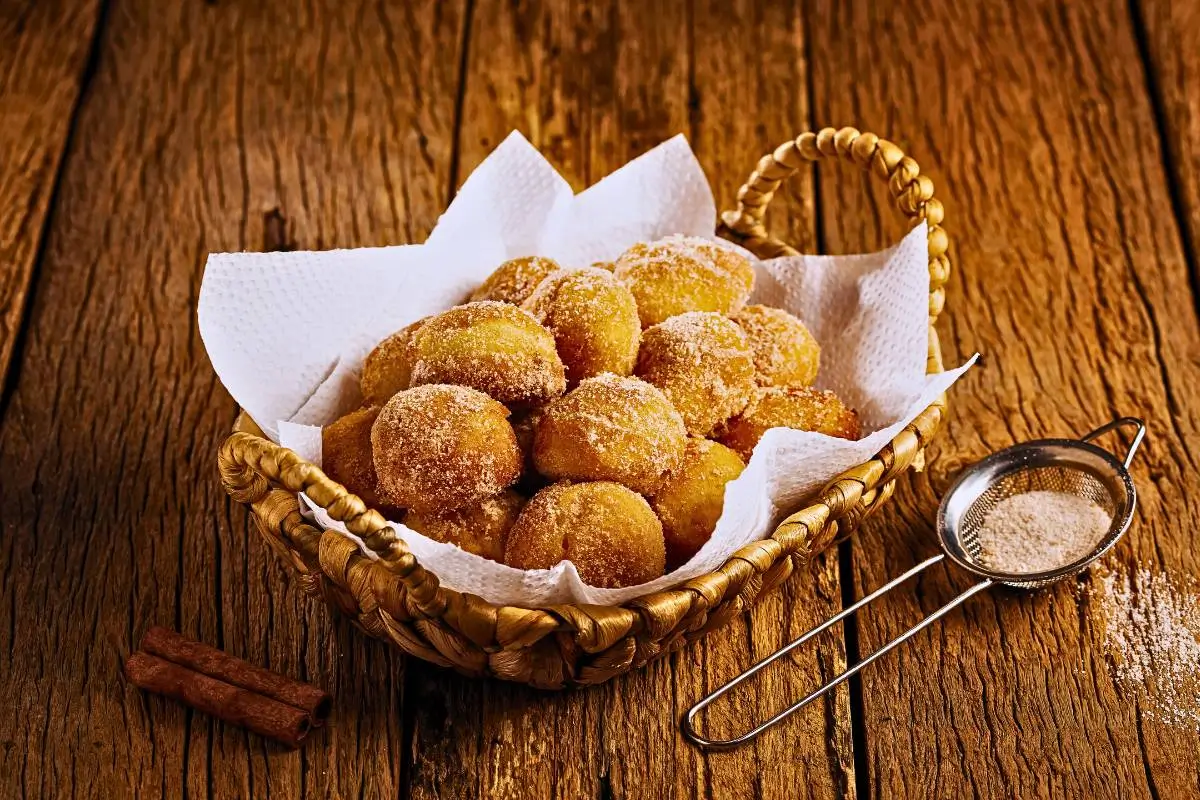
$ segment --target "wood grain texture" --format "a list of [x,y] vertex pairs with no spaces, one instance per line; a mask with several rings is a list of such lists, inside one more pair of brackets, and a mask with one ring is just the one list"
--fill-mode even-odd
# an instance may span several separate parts
[[[0,570],[3,574],[0,675],[0,795],[7,797],[396,797],[401,786],[403,660],[396,650],[360,634],[304,595],[221,490],[214,458],[235,417],[234,403],[219,387],[196,331],[195,306],[205,255],[214,250],[394,244],[424,234],[447,201],[462,4],[439,2],[394,9],[373,4],[234,4],[116,2],[109,11],[94,81],[79,118],[44,255],[20,375],[0,433]],[[296,754],[135,689],[121,677],[121,664],[148,624],[162,623],[270,668],[324,685],[336,696],[335,718]]]
[[99,19],[100,0],[8,3],[0,11],[0,383],[7,373],[16,343],[59,169],[85,76],[85,68]]
[[[809,16],[816,113],[820,120],[856,120],[859,126],[893,136],[932,176],[944,201],[955,265],[943,334],[948,364],[981,350],[985,363],[953,391],[948,435],[938,441],[927,473],[905,481],[888,510],[869,523],[854,545],[855,590],[860,594],[935,550],[932,520],[941,493],[960,469],[990,451],[1038,436],[1079,434],[1119,414],[1146,417],[1152,433],[1133,470],[1140,494],[1136,524],[1108,563],[1141,564],[1179,576],[1200,572],[1191,533],[1200,517],[1200,499],[1187,489],[1195,484],[1197,427],[1200,417],[1200,333],[1142,64],[1125,4],[1056,4],[1025,1],[1008,4],[926,3],[918,15],[872,3],[815,3]],[[865,759],[871,796],[1036,797],[1193,797],[1200,793],[1198,732],[1154,722],[1115,684],[1103,649],[1102,628],[1086,577],[1030,595],[993,590],[863,675]],[[821,182],[822,229],[831,248],[850,251],[878,245],[899,233],[891,215],[878,203],[863,204],[858,181],[839,175]],[[863,650],[873,649],[945,601],[966,577],[934,574],[863,616],[860,627]]]
[[[808,126],[800,10],[794,4],[714,3],[693,4],[478,4],[472,21],[464,103],[460,181],[512,128],[522,130],[578,190],[677,132],[688,133],[723,208],[761,155]],[[468,681],[421,664],[410,664],[406,696],[413,698],[412,793],[413,798],[458,797],[665,797],[847,797],[855,792],[846,694],[780,727],[777,736],[735,753],[702,756],[678,735],[678,717],[705,693],[841,606],[836,553],[761,602],[754,612],[704,641],[648,668],[591,689],[549,694],[518,686]],[[739,734],[751,719],[763,719],[788,704],[843,663],[839,639],[770,671],[761,684],[713,710],[710,729],[723,736]],[[799,179],[781,199],[779,221],[792,240],[810,249],[814,238],[811,181]]]

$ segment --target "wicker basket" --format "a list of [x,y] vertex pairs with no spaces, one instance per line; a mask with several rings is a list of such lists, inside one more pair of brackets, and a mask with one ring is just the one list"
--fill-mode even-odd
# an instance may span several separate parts
[[[423,568],[382,516],[298,455],[267,440],[245,414],[218,453],[222,481],[231,498],[248,505],[267,543],[299,573],[303,588],[351,617],[366,632],[392,642],[411,655],[474,676],[492,676],[548,689],[603,682],[696,640],[749,608],[761,594],[779,585],[815,553],[846,535],[893,494],[895,477],[923,458],[923,449],[937,429],[946,409],[939,397],[874,458],[837,476],[807,507],[789,516],[768,538],[740,548],[719,570],[617,606],[565,605],[531,608],[494,605],[476,596],[441,587],[436,576]],[[910,220],[927,220],[930,279],[928,371],[942,371],[935,321],[942,309],[949,266],[941,203],[932,198],[933,184],[895,144],[851,128],[804,134],[764,156],[737,195],[738,209],[723,214],[723,234],[764,258],[797,253],[794,249],[768,235],[762,221],[765,209],[781,182],[808,161],[834,157],[852,162],[885,180],[897,206]],[[379,558],[370,560],[348,536],[310,526],[300,515],[297,493],[302,491],[363,540]]]

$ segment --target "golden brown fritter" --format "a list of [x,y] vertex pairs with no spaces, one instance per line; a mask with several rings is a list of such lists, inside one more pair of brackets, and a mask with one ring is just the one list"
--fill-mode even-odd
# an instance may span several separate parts
[[745,408],[755,387],[752,355],[746,335],[739,326],[720,314],[709,312],[690,312],[670,318],[648,329],[644,333],[636,370],[638,376],[661,389],[682,416],[691,435],[707,436],[719,425]]
[[479,502],[497,494],[515,482],[521,474],[522,456],[508,418],[508,408],[478,391],[463,386],[430,385],[411,388],[393,396],[380,412],[371,432],[371,448],[381,491],[396,503],[422,514],[446,512]]
[[661,524],[643,497],[619,484],[602,481],[582,483],[558,483],[544,489],[530,500],[509,532],[505,549],[505,563],[518,569],[549,569],[565,559],[573,562],[583,581],[592,586],[613,588],[637,585],[661,576],[665,566],[665,546]]
[[769,387],[757,390],[747,409],[728,423],[718,439],[749,462],[753,450],[764,433],[771,428],[782,427],[818,432],[840,438],[855,440],[861,436],[860,422],[856,412],[846,406],[834,393],[805,387]]
[[721,444],[706,439],[694,438],[689,440],[682,460],[678,467],[670,472],[663,484],[649,501],[662,522],[666,543],[668,568],[673,569],[685,563],[709,540],[723,511],[726,484],[739,476],[744,469],[744,463],[737,453]]
[[609,272],[591,267],[559,270],[544,280],[522,306],[553,333],[558,352],[566,368],[568,383],[573,386],[584,379],[608,372],[619,375],[631,374],[638,355],[641,331],[636,301],[630,291]]
[[636,299],[643,328],[657,324],[673,316],[692,311],[708,311],[729,314],[740,310],[747,301],[753,288],[754,274],[753,267],[747,258],[729,247],[698,237],[671,236],[654,242],[636,244],[623,253],[615,262],[614,275],[630,287]]
[[411,381],[413,386],[429,384],[451,384],[472,387],[504,403],[537,404],[561,395],[565,389],[565,370],[556,350],[554,336],[527,312],[511,304],[494,301],[480,301],[456,307],[429,318],[413,335],[412,348],[415,356]]
[[686,440],[686,431],[682,419],[659,389],[636,378],[606,374],[585,380],[574,390],[548,405],[536,429],[533,460],[538,471],[551,479],[608,480],[620,483],[642,493],[650,493],[681,458]]

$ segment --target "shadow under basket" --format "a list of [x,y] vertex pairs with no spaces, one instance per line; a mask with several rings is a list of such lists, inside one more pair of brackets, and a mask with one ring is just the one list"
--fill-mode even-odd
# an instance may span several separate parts
[[[365,632],[395,644],[411,655],[474,676],[490,676],[552,690],[572,684],[595,684],[643,665],[700,638],[750,608],[762,594],[778,586],[816,553],[844,537],[892,496],[896,477],[922,458],[946,411],[941,396],[870,460],[842,473],[813,498],[811,504],[787,517],[768,538],[741,547],[718,570],[613,607],[573,604],[528,608],[498,605],[439,585],[438,578],[422,566],[382,516],[310,463],[265,438],[245,413],[219,451],[222,484],[233,499],[248,506],[266,542],[298,573],[302,587],[354,620]],[[935,322],[942,309],[949,268],[942,204],[933,198],[933,184],[895,144],[850,127],[803,134],[763,157],[737,195],[737,209],[723,214],[720,234],[765,259],[798,252],[768,235],[762,218],[780,183],[810,162],[830,158],[852,162],[886,182],[896,207],[914,223],[927,221],[930,283],[928,372],[943,371]],[[353,540],[338,532],[320,530],[301,517],[297,495],[302,491],[371,548],[379,560],[367,558]]]

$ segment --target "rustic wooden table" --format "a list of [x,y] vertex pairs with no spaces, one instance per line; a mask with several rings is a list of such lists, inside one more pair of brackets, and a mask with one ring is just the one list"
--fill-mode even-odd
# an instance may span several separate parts
[[[1087,593],[1069,582],[1037,595],[985,595],[841,692],[742,751],[704,756],[680,739],[676,717],[699,695],[934,548],[931,524],[939,493],[965,463],[1020,439],[1080,431],[1120,413],[1147,417],[1152,436],[1135,469],[1141,513],[1112,560],[1195,575],[1200,364],[1196,246],[1200,231],[1200,8],[1184,0],[977,3],[931,0],[907,9],[869,2],[536,3],[458,0],[403,3],[6,0],[0,1],[0,576],[0,795],[7,797],[1035,797],[1198,797],[1198,732],[1154,721],[1113,680]],[[894,501],[851,540],[723,632],[645,670],[594,689],[556,694],[464,678],[400,656],[307,599],[218,486],[214,456],[236,413],[204,355],[193,312],[208,251],[348,247],[422,240],[462,178],[513,128],[522,130],[580,188],[677,131],[687,133],[724,206],[760,154],[798,132],[831,123],[890,135],[933,177],[946,207],[955,268],[941,330],[948,364],[981,350],[985,361],[953,394],[949,422],[924,473],[904,478]],[[131,688],[120,675],[124,657],[150,623],[163,623],[268,666],[324,684],[336,695],[336,721],[294,753]],[[890,241],[902,224],[853,170],[834,168],[792,183],[771,222],[809,251],[862,251]],[[774,708],[945,600],[962,578],[939,572],[777,671],[716,722],[719,728]]]

